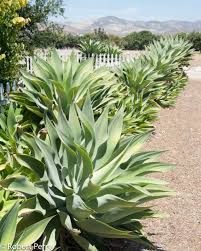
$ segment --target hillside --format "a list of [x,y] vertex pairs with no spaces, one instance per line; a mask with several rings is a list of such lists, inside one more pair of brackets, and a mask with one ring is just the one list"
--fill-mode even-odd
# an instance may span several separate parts
[[159,34],[176,33],[180,32],[184,32],[201,31],[201,20],[193,22],[187,21],[178,21],[174,20],[166,21],[133,21],[127,20],[112,16],[108,16],[104,17],[91,21],[86,21],[74,23],[70,22],[64,23],[64,27],[67,32],[78,34],[82,34],[93,31],[96,28],[100,27],[105,29],[105,31],[109,33],[123,36],[133,31],[137,31],[148,30],[154,33]]

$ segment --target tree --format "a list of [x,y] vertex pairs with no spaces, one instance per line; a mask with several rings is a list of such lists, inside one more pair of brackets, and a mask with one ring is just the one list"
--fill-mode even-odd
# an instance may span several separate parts
[[200,51],[201,53],[201,32],[193,32],[188,35],[188,40],[193,44],[193,48],[197,51]]
[[105,28],[100,28],[99,26],[99,28],[94,30],[94,34],[97,40],[101,41],[108,40],[109,37],[108,36],[104,29]]
[[59,38],[56,43],[55,47],[59,49],[62,48],[78,48],[80,41],[80,36],[71,34],[71,33],[66,34],[64,31],[63,33],[61,33],[59,37],[57,38]]
[[108,34],[109,40],[111,43],[116,45],[120,47],[122,47],[122,38],[116,35],[110,34]]
[[62,36],[63,30],[61,26],[51,23],[43,30],[39,30],[38,33],[34,34],[32,38],[31,45],[32,50],[36,49],[37,48],[45,49],[46,48],[53,47],[55,48],[58,41],[60,41]]
[[43,30],[39,31],[37,35],[34,36],[34,47],[39,48],[69,48],[67,47],[73,48],[78,47],[79,42],[80,38],[79,36],[70,34],[64,32],[63,27],[57,24],[52,23],[48,25],[45,30]]
[[43,31],[45,32],[44,36],[48,33],[51,25],[49,23],[49,17],[61,15],[63,15],[64,11],[63,4],[63,0],[31,0],[28,4],[27,6],[20,10],[20,14],[25,17],[29,17],[31,20],[28,25],[21,30],[21,34],[20,41],[24,41],[25,47],[28,51],[33,51],[38,45],[37,41],[41,41],[39,40]]
[[86,33],[86,34],[82,36],[82,40],[86,39],[87,40],[91,39],[94,40],[102,42],[108,40],[109,38],[107,34],[103,28],[96,28],[98,29],[94,29],[94,32],[88,33]]
[[0,82],[3,83],[10,81],[18,77],[20,67],[19,63],[23,56],[24,50],[23,43],[17,43],[18,41],[20,29],[24,26],[30,21],[29,18],[25,18],[19,15],[18,12],[19,10],[27,5],[27,0],[5,0],[2,2],[0,2],[0,29],[1,33],[0,40]]
[[125,49],[132,50],[144,50],[146,46],[147,46],[157,38],[156,35],[153,34],[149,31],[143,31],[139,32],[133,32],[129,34],[125,37],[123,39],[123,44],[125,48]]

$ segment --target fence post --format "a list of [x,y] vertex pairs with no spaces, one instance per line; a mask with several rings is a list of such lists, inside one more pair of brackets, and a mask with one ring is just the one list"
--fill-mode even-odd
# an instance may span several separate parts
[[111,66],[112,68],[115,64],[114,63],[114,55],[112,53],[111,58]]

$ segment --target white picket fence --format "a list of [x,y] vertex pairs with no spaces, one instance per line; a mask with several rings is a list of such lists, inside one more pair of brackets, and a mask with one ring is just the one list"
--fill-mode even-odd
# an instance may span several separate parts
[[[93,58],[94,60],[94,66],[96,69],[103,66],[110,67],[117,67],[121,65],[124,62],[133,60],[136,56],[127,54],[118,55],[102,54],[97,55],[91,54],[93,55],[88,55],[78,52],[80,51],[75,51],[77,52],[74,52],[77,58],[77,61],[80,62],[88,59],[89,58]],[[23,63],[25,66],[27,71],[32,73],[33,71],[33,57],[27,56],[24,61]],[[58,51],[60,56],[63,60],[65,60],[70,56],[71,52],[62,53],[62,51]],[[41,52],[36,55],[38,56],[45,60],[47,60],[49,54],[46,52],[41,53]]]
[[[80,62],[85,60],[89,58],[93,58],[94,60],[94,67],[97,68],[104,66],[109,67],[116,67],[120,66],[123,62],[130,61],[139,56],[140,52],[131,53],[127,54],[127,53],[120,55],[110,55],[105,54],[93,55],[93,54],[89,56],[81,53],[79,51],[75,50],[74,52],[77,58],[77,61]],[[17,83],[16,82],[12,83],[7,83],[4,87],[4,85],[0,83],[0,107],[1,109],[1,105],[5,105],[9,103],[9,94],[11,91],[15,91],[20,83],[21,82]],[[33,57],[28,56],[20,63],[22,63],[28,72],[33,73]],[[58,52],[60,56],[63,60],[65,60],[71,55],[72,51],[73,50],[58,50]],[[35,54],[45,60],[47,60],[49,53],[48,51],[42,51],[44,52],[39,52]]]

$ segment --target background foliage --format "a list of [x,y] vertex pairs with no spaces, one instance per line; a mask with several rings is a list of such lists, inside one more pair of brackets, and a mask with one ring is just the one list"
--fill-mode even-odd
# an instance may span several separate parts
[[30,20],[22,17],[18,13],[18,11],[26,6],[27,2],[26,0],[6,0],[0,2],[0,29],[1,33],[0,40],[0,82],[4,83],[7,81],[12,80],[18,77],[19,69],[19,62],[22,58],[24,54],[24,48],[23,43],[19,43],[18,39],[19,37],[19,32],[21,28],[27,24]]
[[127,36],[123,38],[123,44],[125,49],[130,50],[144,50],[146,46],[147,46],[155,40],[157,39],[157,36],[148,31],[142,31],[140,32],[133,32],[128,35]]
[[[39,47],[40,49],[40,45],[39,40],[46,48],[49,44],[48,41],[46,35],[51,32],[50,31],[54,30],[55,32],[55,28],[53,29],[54,25],[50,24],[49,17],[61,15],[63,15],[64,11],[63,4],[63,0],[31,0],[26,6],[19,11],[20,15],[21,15],[27,18],[30,18],[31,20],[28,25],[25,26],[21,31],[20,37],[19,41],[23,41],[26,50],[32,53],[34,49]],[[53,41],[49,43],[52,44],[55,38],[55,35],[52,39],[50,35],[49,40],[53,39]],[[44,33],[44,37],[43,35],[41,40],[41,35],[43,31]],[[57,26],[58,33],[61,29]],[[48,44],[44,44],[44,40]]]

